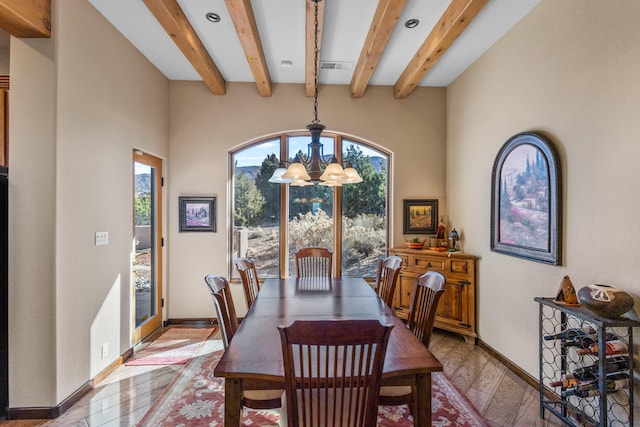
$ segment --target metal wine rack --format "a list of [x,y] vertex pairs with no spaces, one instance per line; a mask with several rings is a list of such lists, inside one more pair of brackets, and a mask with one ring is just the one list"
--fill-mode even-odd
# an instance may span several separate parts
[[[539,303],[539,325],[540,417],[544,419],[545,411],[549,411],[560,419],[566,426],[580,426],[625,427],[634,425],[633,328],[640,326],[640,321],[627,318],[610,319],[598,316],[582,306],[567,306],[556,304],[552,298],[538,298],[534,299]],[[629,352],[629,367],[627,372],[629,376],[629,387],[614,391],[607,391],[606,382],[605,364],[607,356],[605,351],[606,333],[613,333],[628,344]],[[564,375],[584,366],[594,365],[598,365],[598,395],[590,397],[562,396],[561,392],[565,388],[549,386],[551,382],[560,381]],[[587,330],[591,328],[596,332],[598,339],[598,354],[579,355],[574,347],[564,347],[561,339],[544,340],[544,335],[551,335],[573,328]]]

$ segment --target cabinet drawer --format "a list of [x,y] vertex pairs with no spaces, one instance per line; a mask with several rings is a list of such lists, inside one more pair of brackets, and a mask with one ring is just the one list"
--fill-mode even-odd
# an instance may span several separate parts
[[409,268],[414,269],[425,271],[432,271],[445,272],[446,270],[445,265],[447,260],[443,258],[430,257],[426,256],[409,256]]
[[473,263],[467,260],[463,260],[451,259],[447,265],[447,269],[446,276],[452,279],[472,280],[474,276],[474,267]]

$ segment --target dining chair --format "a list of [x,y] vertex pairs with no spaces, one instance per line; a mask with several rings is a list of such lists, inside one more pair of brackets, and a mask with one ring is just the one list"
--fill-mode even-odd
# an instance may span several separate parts
[[278,326],[281,339],[286,391],[281,412],[280,425],[289,427],[308,426],[375,426],[378,412],[378,401],[384,358],[392,325],[384,325],[376,320],[312,320],[294,322],[289,326]]
[[217,319],[224,348],[227,348],[238,327],[238,322],[231,292],[227,279],[224,277],[213,274],[205,275],[205,281],[214,303]]
[[[224,349],[227,349],[238,327],[238,322],[230,287],[226,278],[213,274],[208,274],[205,278],[206,285],[213,299],[223,344]],[[282,397],[284,390],[247,390],[243,391],[242,405],[254,409],[274,409],[282,407]]]
[[250,309],[260,289],[260,286],[256,268],[254,262],[245,257],[234,259],[234,263],[240,275],[243,286],[245,299],[247,306],[247,310]]
[[375,284],[375,291],[386,304],[390,307],[392,306],[396,285],[402,264],[402,258],[397,256],[389,256],[379,262],[377,277]]
[[332,271],[332,252],[326,248],[318,247],[309,247],[305,248],[302,248],[296,252],[295,256],[297,277],[331,277]]
[[[445,290],[445,277],[441,273],[429,271],[417,278],[414,284],[412,291],[408,316],[407,321],[407,326],[420,341],[428,348],[432,333],[435,316],[439,301]],[[411,413],[415,413],[416,403],[416,395],[411,386],[385,386],[381,388],[379,401],[381,405],[397,405],[408,404],[410,409]]]

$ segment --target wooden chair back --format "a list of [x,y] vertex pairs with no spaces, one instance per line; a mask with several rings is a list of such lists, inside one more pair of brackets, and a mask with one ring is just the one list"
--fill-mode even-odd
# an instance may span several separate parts
[[380,261],[376,280],[375,289],[380,298],[391,308],[398,277],[402,264],[402,258],[395,256],[388,256],[388,257]]
[[286,417],[288,427],[309,426],[355,426],[368,427],[376,425],[380,384],[385,353],[392,325],[383,325],[377,320],[317,320],[315,321],[297,321],[289,326],[279,326],[282,348],[285,376],[285,399],[282,416]]
[[441,297],[445,290],[445,277],[441,273],[429,271],[419,277],[415,282],[411,298],[407,323],[408,327],[423,344],[428,347],[432,333],[435,316],[438,304]]
[[260,287],[256,268],[254,262],[244,257],[242,258],[236,258],[234,262],[239,273],[243,286],[246,304],[247,304],[247,309],[250,309],[254,301],[257,297]]
[[[205,277],[206,284],[212,296],[216,310],[217,317],[224,348],[226,350],[238,327],[238,323],[231,292],[227,279],[223,277],[214,274],[210,274]],[[254,409],[273,409],[281,407],[281,397],[284,390],[243,390],[242,405]]]
[[227,348],[238,327],[238,323],[231,293],[227,279],[223,277],[214,274],[210,274],[205,277],[205,282],[214,302],[216,313],[224,348]]
[[309,247],[298,250],[295,255],[296,263],[296,269],[297,277],[331,277],[332,273],[332,252],[326,248],[316,247]]

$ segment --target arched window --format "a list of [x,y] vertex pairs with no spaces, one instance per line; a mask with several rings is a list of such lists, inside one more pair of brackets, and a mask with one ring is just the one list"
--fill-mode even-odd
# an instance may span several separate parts
[[326,247],[334,251],[334,276],[375,277],[379,260],[385,257],[388,244],[388,195],[390,154],[365,142],[346,135],[323,132],[320,141],[323,145],[323,157],[326,161],[333,153],[344,166],[349,161],[364,179],[362,183],[345,185],[341,187],[328,187],[317,184],[301,187],[272,183],[268,181],[282,158],[292,162],[297,154],[306,160],[308,156],[309,133],[300,132],[283,134],[255,140],[231,152],[233,245],[232,258],[245,256],[254,260],[260,277],[283,277],[295,275],[294,253],[301,247],[316,246]]

